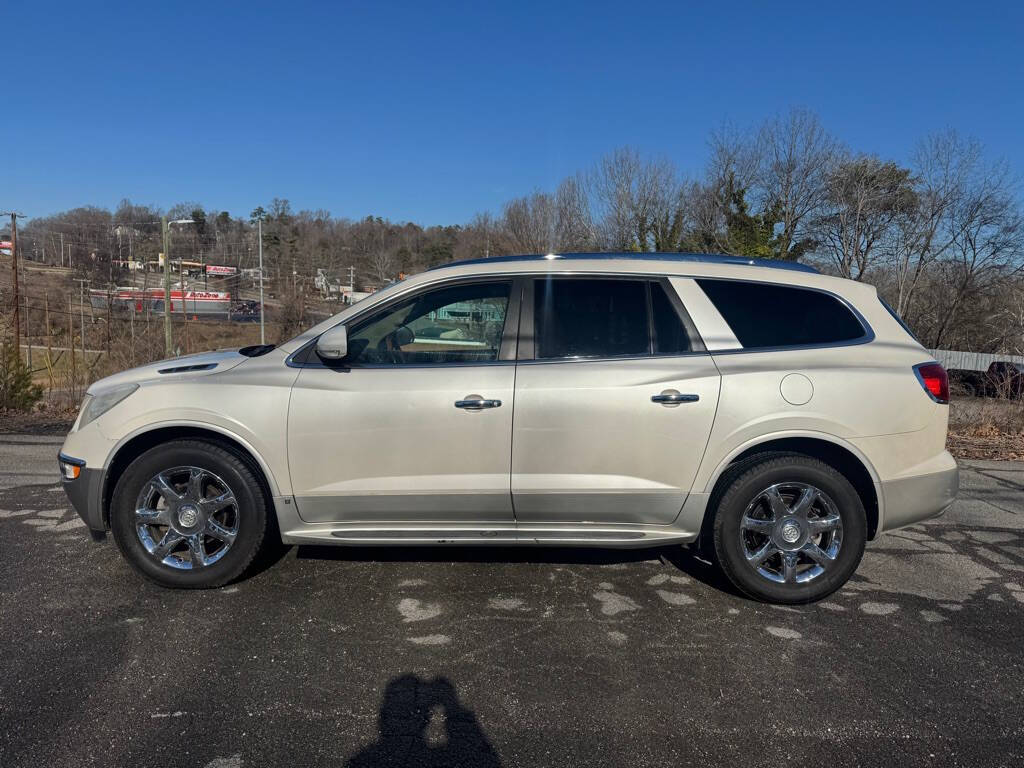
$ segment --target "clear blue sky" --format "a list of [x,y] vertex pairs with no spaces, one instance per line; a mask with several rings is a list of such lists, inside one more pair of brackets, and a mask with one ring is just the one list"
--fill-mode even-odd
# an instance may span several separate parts
[[700,171],[709,131],[727,120],[744,127],[795,104],[816,110],[828,128],[855,148],[902,161],[922,134],[949,126],[980,138],[992,156],[1003,156],[1024,173],[1024,13],[1019,2],[821,3],[594,2],[436,3],[251,2],[95,3],[34,1],[8,7],[2,39],[7,108],[0,127],[4,156],[0,203],[35,217],[86,203],[112,207],[122,198],[165,207],[187,199],[242,215],[275,196],[290,198],[295,210],[323,208],[338,216],[378,215],[425,224],[466,222],[476,210],[496,209],[509,197],[552,185],[618,145],[670,156],[685,171]]

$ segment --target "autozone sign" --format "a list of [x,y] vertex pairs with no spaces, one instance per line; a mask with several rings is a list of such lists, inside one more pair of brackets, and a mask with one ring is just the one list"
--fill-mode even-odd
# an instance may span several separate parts
[[206,274],[211,275],[233,275],[237,273],[237,268],[230,266],[207,265],[206,268]]

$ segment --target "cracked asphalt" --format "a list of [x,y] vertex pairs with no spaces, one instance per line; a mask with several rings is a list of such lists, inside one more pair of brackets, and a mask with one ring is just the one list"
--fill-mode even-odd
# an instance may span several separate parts
[[292,766],[463,765],[467,766],[862,765],[1020,766],[1024,758],[1024,463],[963,462],[961,498],[943,518],[888,535],[871,544],[853,581],[825,602],[793,609],[757,604],[731,592],[705,563],[678,549],[631,552],[554,549],[281,549],[248,579],[211,592],[174,592],[145,583],[122,562],[112,542],[92,544],[60,491],[54,460],[60,438],[2,435],[0,453],[0,766]]

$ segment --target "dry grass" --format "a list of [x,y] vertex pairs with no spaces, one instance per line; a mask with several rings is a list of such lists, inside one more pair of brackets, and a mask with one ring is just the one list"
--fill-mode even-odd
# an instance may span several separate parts
[[1024,401],[990,398],[954,398],[951,403],[948,445],[951,452],[959,458],[1006,460],[1024,460]]

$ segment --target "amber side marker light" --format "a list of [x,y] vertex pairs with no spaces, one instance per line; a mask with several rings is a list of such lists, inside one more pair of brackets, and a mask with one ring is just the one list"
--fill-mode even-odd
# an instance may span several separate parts
[[75,480],[80,476],[81,470],[81,464],[76,464],[61,457],[59,460],[60,471],[64,480]]

